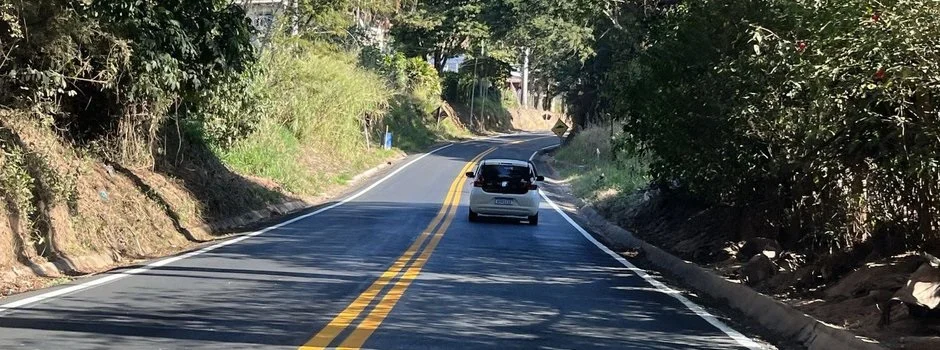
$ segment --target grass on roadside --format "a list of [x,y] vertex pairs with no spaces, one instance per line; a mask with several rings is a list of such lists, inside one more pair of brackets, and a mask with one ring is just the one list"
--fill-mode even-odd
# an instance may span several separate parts
[[328,142],[313,142],[303,143],[291,132],[282,126],[267,122],[255,135],[236,144],[233,148],[221,152],[222,160],[238,172],[273,180],[289,192],[304,195],[313,195],[321,193],[332,186],[345,184],[356,174],[378,164],[394,155],[398,151],[392,150],[384,150],[377,146],[355,150],[345,150],[341,148],[331,148]]
[[261,124],[253,134],[237,142],[228,149],[217,151],[225,163],[240,173],[270,179],[292,193],[304,195],[320,194],[331,186],[345,183],[356,173],[379,163],[392,156],[393,152],[370,146],[364,137],[362,123],[365,117],[384,114],[393,91],[382,84],[379,76],[367,70],[357,67],[355,55],[301,40],[286,40],[267,52],[264,61],[268,65],[264,75],[258,82],[266,93]]
[[[393,134],[393,147],[408,152],[420,151],[439,140],[466,137],[468,132],[452,122],[446,121],[438,123],[428,110],[441,103],[436,95],[393,88],[375,71],[358,66],[356,54],[329,46],[290,38],[280,41],[265,53],[266,71],[259,81],[265,94],[262,119],[258,129],[229,148],[216,151],[226,164],[240,173],[272,180],[290,193],[304,195],[318,195],[333,186],[344,184],[356,174],[394,156],[398,150],[383,150],[381,146],[386,126]],[[368,140],[365,133],[364,122],[369,124]]]
[[448,140],[462,139],[466,139],[471,137],[474,135],[472,133],[461,125],[454,121],[454,119],[447,117],[449,118],[443,118],[436,126],[437,131],[439,135],[444,135]]
[[582,198],[593,200],[621,193],[629,193],[637,190],[647,185],[650,180],[648,174],[648,161],[643,157],[619,152],[614,160],[611,142],[610,129],[605,127],[588,127],[577,135],[565,146],[559,149],[555,154],[556,166],[562,177],[571,182],[573,193]]
[[271,179],[289,191],[295,193],[302,193],[314,191],[318,186],[314,185],[314,180],[297,158],[302,147],[298,139],[286,127],[272,123],[265,123],[253,136],[237,143],[230,149],[221,152],[221,157],[224,162],[238,172]]

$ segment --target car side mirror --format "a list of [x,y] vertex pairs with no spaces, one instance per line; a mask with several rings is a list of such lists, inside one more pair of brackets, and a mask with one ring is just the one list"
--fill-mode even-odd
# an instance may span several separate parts
[[537,176],[536,179],[536,181],[543,181],[545,180],[544,176]]
[[466,175],[466,177],[470,178],[474,178],[475,176],[474,172],[468,172],[464,175]]

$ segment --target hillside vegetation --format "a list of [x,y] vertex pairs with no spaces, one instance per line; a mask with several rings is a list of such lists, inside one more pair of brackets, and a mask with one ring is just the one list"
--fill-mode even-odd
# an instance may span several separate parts
[[940,93],[940,52],[935,39],[940,33],[940,5],[934,1],[903,0],[886,2],[767,0],[742,2],[702,1],[650,6],[638,1],[618,8],[613,17],[603,14],[593,29],[609,34],[593,43],[594,55],[574,75],[580,82],[569,87],[573,116],[581,127],[615,118],[624,127],[617,143],[620,151],[649,158],[649,174],[655,184],[688,192],[701,201],[714,205],[740,208],[741,221],[754,226],[750,233],[779,241],[786,249],[806,254],[811,261],[834,254],[889,256],[911,250],[940,252],[940,162],[940,112],[935,101]]
[[[940,281],[934,277],[913,277],[918,268],[935,271],[920,254],[940,255],[940,85],[940,2],[917,0],[868,1],[864,0],[832,1],[774,0],[740,1],[705,0],[701,1],[628,1],[582,18],[591,24],[585,29],[605,35],[592,38],[587,60],[572,59],[579,67],[561,74],[572,117],[582,132],[573,134],[558,155],[566,174],[574,176],[574,190],[593,201],[600,211],[647,240],[686,259],[709,265],[766,293],[806,299],[804,306],[818,317],[876,337],[896,340],[911,330],[880,329],[877,324],[902,315],[879,315],[890,299],[905,300],[912,317],[930,317],[919,311],[928,293],[912,297],[910,285],[937,287]],[[593,156],[599,139],[594,125],[622,124],[598,162]],[[625,159],[640,159],[649,167],[637,174],[636,168],[618,169]],[[649,177],[649,186],[636,187],[638,174]],[[761,250],[767,247],[776,252],[765,258]]]
[[554,154],[554,159],[560,163],[558,167],[563,177],[572,181],[572,189],[575,195],[584,198],[595,200],[609,199],[608,197],[636,191],[646,187],[650,180],[648,173],[650,160],[629,154],[619,153],[618,146],[614,142],[617,136],[621,136],[621,131],[613,130],[609,127],[591,126],[581,131]]
[[[289,27],[278,23],[270,34],[254,32],[242,8],[227,1],[95,1],[43,0],[0,4],[0,164],[0,271],[3,294],[37,286],[32,276],[92,272],[115,263],[168,254],[214,237],[200,225],[291,200],[313,200],[347,181],[356,173],[399,156],[401,149],[415,151],[441,140],[469,135],[456,118],[438,119],[434,112],[441,104],[441,87],[433,68],[425,62],[380,53],[369,55],[330,36],[305,34],[289,35]],[[304,8],[322,20],[343,18],[344,9],[336,7],[328,15],[319,8]],[[378,145],[387,126],[396,136],[397,149],[384,150]],[[250,43],[259,35],[267,39],[259,48]]]

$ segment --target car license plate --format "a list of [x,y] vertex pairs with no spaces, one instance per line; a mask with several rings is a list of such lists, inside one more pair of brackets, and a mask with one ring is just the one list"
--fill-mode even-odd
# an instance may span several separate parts
[[511,199],[507,199],[498,198],[494,200],[497,205],[513,205],[513,200]]

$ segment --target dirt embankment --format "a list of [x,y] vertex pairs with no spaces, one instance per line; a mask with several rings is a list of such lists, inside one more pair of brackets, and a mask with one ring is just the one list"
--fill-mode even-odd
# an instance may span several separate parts
[[570,127],[572,124],[569,117],[563,114],[533,109],[524,109],[520,108],[510,110],[512,120],[511,124],[513,129],[522,131],[543,132],[550,130],[560,119]]
[[88,150],[92,147],[75,147],[54,132],[52,128],[33,118],[0,111],[0,194],[4,202],[0,212],[0,296],[44,286],[59,281],[65,276],[91,273],[137,260],[164,256],[216,238],[204,224],[266,207],[271,204],[295,199],[268,182],[246,178],[230,171],[206,149],[194,145],[165,142],[165,149],[173,149],[173,156],[158,156],[150,167],[127,167],[101,159]]
[[[756,215],[745,208],[709,206],[680,191],[653,188],[632,193],[607,196],[592,202],[602,215],[633,232],[639,237],[680,257],[714,269],[729,280],[750,285],[753,289],[781,300],[823,321],[878,340],[890,348],[940,349],[940,318],[936,313],[910,303],[891,302],[892,298],[911,302],[912,293],[938,294],[932,287],[936,268],[931,266],[923,256],[913,252],[891,253],[890,247],[868,245],[852,251],[812,257],[785,249],[769,235],[767,229],[750,219]],[[889,312],[883,312],[889,305],[893,306]]]
[[508,108],[500,105],[488,104],[486,108],[475,109],[472,114],[468,106],[445,103],[440,116],[445,117],[457,117],[458,124],[462,127],[473,126],[469,128],[479,133],[520,131],[535,132],[545,132],[550,130],[558,120],[562,120],[570,126],[572,125],[569,117],[564,114],[528,108]]

